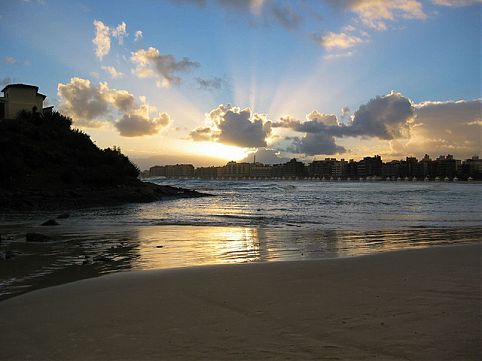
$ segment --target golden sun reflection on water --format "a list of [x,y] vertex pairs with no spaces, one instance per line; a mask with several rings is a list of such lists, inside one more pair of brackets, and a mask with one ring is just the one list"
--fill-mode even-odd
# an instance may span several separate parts
[[149,269],[179,267],[211,264],[252,262],[257,261],[267,261],[277,256],[263,247],[262,244],[266,244],[264,239],[260,239],[259,229],[252,227],[229,227],[207,226],[200,227],[190,226],[155,226],[139,228],[137,237],[139,241],[138,256],[134,261],[133,268],[140,269]]
[[139,227],[133,240],[136,245],[131,262],[132,269],[156,269],[234,263],[260,262],[282,260],[294,260],[347,257],[412,248],[421,248],[436,244],[440,245],[464,242],[473,238],[473,230],[439,230],[433,229],[421,230],[384,230],[359,232],[349,231],[319,230],[253,227],[207,226],[174,226],[164,225],[158,226]]

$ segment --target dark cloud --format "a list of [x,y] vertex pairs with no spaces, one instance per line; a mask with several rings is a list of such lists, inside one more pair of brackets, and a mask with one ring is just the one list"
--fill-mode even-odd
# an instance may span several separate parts
[[302,17],[290,6],[277,6],[273,5],[271,8],[271,13],[274,18],[278,23],[287,28],[293,28],[298,27],[302,20]]
[[266,139],[271,132],[270,122],[265,121],[257,114],[253,114],[249,108],[242,110],[232,108],[215,117],[215,122],[220,132],[217,140],[222,143],[252,148],[253,147],[266,147]]
[[214,90],[218,90],[222,88],[227,86],[227,82],[225,79],[218,77],[214,77],[209,79],[205,79],[198,77],[197,76],[196,81],[198,84],[200,89],[211,91]]
[[390,139],[399,138],[407,135],[410,123],[413,119],[414,115],[414,109],[409,99],[396,92],[383,96],[378,96],[359,108],[354,114],[352,124],[346,127],[346,135],[357,136],[368,136],[377,137],[381,139]]
[[185,57],[178,61],[172,54],[160,54],[159,50],[150,46],[147,50],[144,49],[140,49],[133,53],[132,52],[131,61],[136,64],[136,68],[134,72],[137,76],[142,78],[149,77],[153,77],[157,79],[157,86],[168,87],[172,85],[179,85],[181,82],[181,78],[174,74],[191,71],[201,65],[197,62],[193,61],[186,57]]
[[[306,135],[302,138],[293,139],[292,148],[298,152],[309,155],[318,154],[334,154],[346,151],[343,147],[336,145],[336,137],[374,137],[387,140],[408,137],[415,115],[415,111],[409,99],[396,92],[391,92],[390,94],[372,99],[366,104],[360,106],[349,122],[340,124],[336,116],[313,111],[306,116],[306,121],[301,121],[289,116],[283,117],[277,122],[272,122],[272,127],[288,128]],[[349,113],[349,109],[344,109],[344,115]]]
[[272,20],[284,27],[289,29],[297,27],[303,20],[303,18],[296,10],[298,5],[302,5],[302,2],[298,1],[296,5],[284,1],[266,0],[182,0],[176,1],[174,0],[170,0],[174,3],[179,4],[190,4],[202,7],[209,3],[227,12],[231,12],[246,14],[256,17],[261,17],[268,21]]
[[192,131],[190,135],[193,140],[209,140],[218,142],[229,145],[233,145],[247,148],[266,147],[266,138],[271,134],[271,122],[267,120],[264,115],[252,112],[249,108],[242,109],[228,105],[221,105],[211,111],[207,116],[212,125],[210,128],[198,128]]
[[388,140],[402,137],[408,135],[410,124],[414,117],[414,109],[409,99],[398,93],[393,92],[384,96],[378,96],[359,108],[354,114],[352,122],[347,125],[339,124],[335,115],[331,115],[314,112],[308,114],[307,121],[302,122],[291,117],[284,117],[278,122],[274,122],[271,126],[278,127],[289,128],[299,132],[323,134],[338,137],[350,136],[355,137],[360,136],[375,137]]
[[298,153],[308,155],[317,155],[321,154],[328,155],[332,155],[345,152],[347,150],[343,147],[337,145],[334,137],[326,134],[306,133],[304,137],[294,139],[292,145],[288,150],[294,153]]

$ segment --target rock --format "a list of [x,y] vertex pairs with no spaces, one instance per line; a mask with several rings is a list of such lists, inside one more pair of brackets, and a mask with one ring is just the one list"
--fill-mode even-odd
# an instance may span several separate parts
[[63,213],[59,215],[58,214],[57,219],[65,219],[70,217],[70,214],[68,213]]
[[43,226],[55,226],[60,224],[54,219],[50,219],[41,224]]
[[29,242],[47,242],[52,240],[51,237],[48,236],[40,233],[27,233],[26,236],[26,241]]
[[162,248],[165,247],[161,245],[157,245],[156,248]]

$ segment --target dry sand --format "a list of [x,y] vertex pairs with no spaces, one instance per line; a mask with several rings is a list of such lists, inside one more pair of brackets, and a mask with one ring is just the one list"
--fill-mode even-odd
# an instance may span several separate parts
[[205,267],[190,269],[121,273],[40,290],[0,302],[0,360],[227,360],[232,359],[259,360],[481,360],[481,249],[480,245],[432,248],[345,259]]

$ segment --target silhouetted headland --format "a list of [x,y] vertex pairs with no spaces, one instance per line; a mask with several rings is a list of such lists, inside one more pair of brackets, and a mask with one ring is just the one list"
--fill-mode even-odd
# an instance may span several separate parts
[[131,202],[149,202],[168,198],[197,197],[204,195],[196,191],[168,186],[161,186],[138,180],[139,170],[117,147],[100,149],[94,144],[88,135],[77,129],[72,129],[72,120],[57,112],[36,112],[34,108],[32,112],[21,111],[15,119],[0,119],[0,209],[7,210],[71,208],[114,205]]

